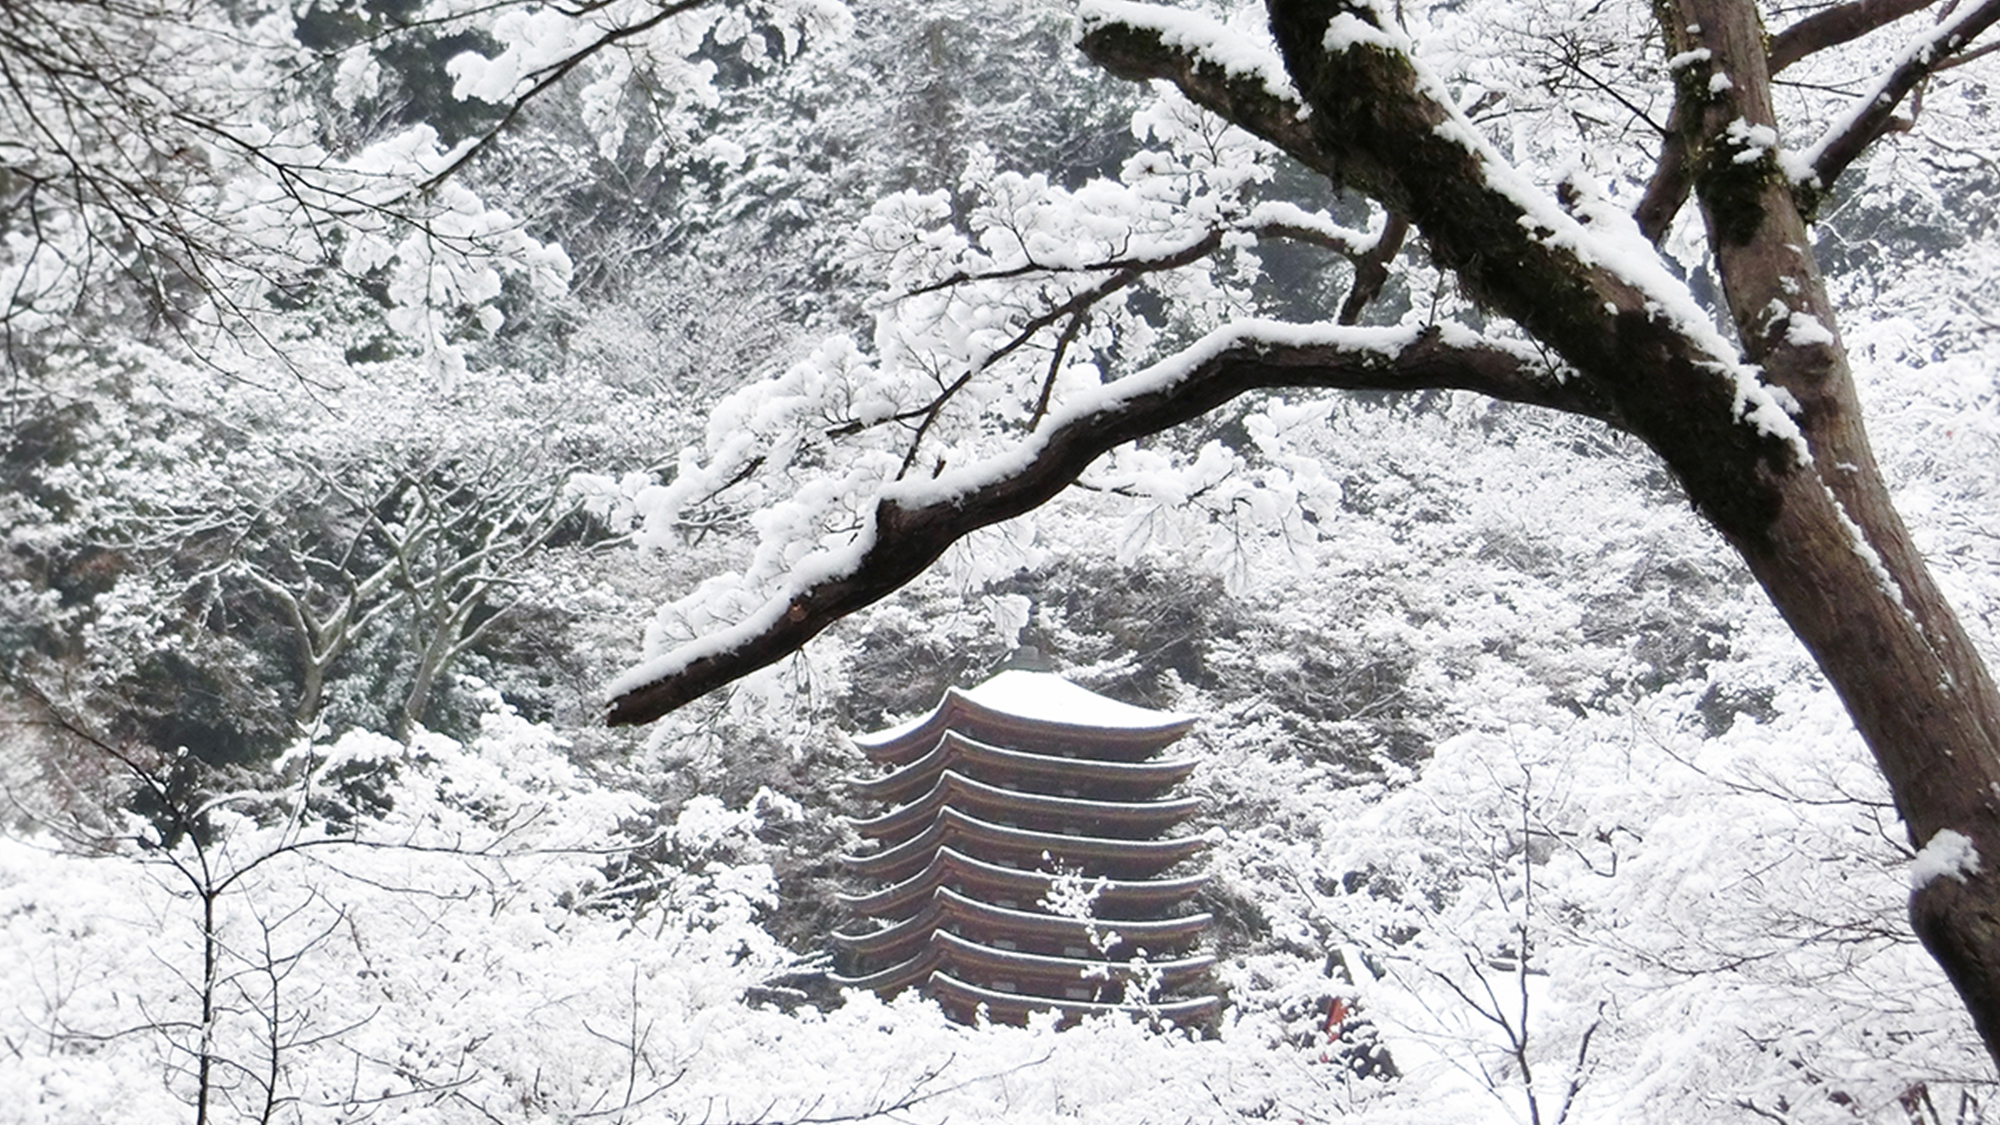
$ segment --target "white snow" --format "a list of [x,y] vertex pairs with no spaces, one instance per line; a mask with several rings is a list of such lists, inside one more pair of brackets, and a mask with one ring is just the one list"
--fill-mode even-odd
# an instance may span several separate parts
[[1222,67],[1229,74],[1257,79],[1275,96],[1304,106],[1278,54],[1271,47],[1203,15],[1124,0],[1086,0],[1078,6],[1078,15],[1085,29],[1104,24],[1117,24],[1154,31],[1165,45],[1186,48],[1206,61]]
[[1007,670],[964,692],[965,697],[987,708],[1032,720],[1115,730],[1151,730],[1186,723],[1190,717],[1131,705],[1094,693],[1055,674],[1016,670]]
[[931,710],[914,718],[879,731],[850,736],[858,747],[884,746],[920,728],[950,704],[954,697],[966,699],[986,709],[1034,721],[1109,730],[1149,731],[1174,727],[1191,721],[1191,716],[1142,708],[1105,697],[1081,687],[1056,674],[1009,669],[970,689],[948,689],[946,698]]
[[1835,337],[1825,324],[1808,312],[1800,310],[1790,314],[1786,337],[1787,342],[1795,346],[1830,345],[1835,343]]
[[1740,151],[1735,154],[1731,161],[1738,164],[1756,163],[1765,153],[1778,147],[1778,137],[1775,129],[1769,125],[1753,124],[1740,117],[1728,123],[1725,129],[1725,136],[1740,146]]
[[1906,619],[1922,632],[1922,626],[1905,597],[1902,589],[1886,566],[1880,555],[1868,540],[1862,528],[1850,516],[1838,493],[1823,484],[1833,505],[1835,514],[1848,537],[1853,551],[1870,570],[1879,589],[1900,607]]
[[1330,242],[1345,245],[1356,253],[1365,253],[1376,245],[1386,227],[1386,213],[1376,217],[1368,231],[1360,231],[1340,224],[1324,211],[1309,211],[1289,201],[1274,200],[1259,202],[1253,205],[1244,225],[1253,231],[1259,228],[1278,226],[1300,229]]
[[1913,859],[1910,869],[1910,884],[1913,889],[1921,889],[1939,877],[1948,876],[1964,883],[1968,875],[1980,873],[1980,857],[1971,839],[1953,829],[1942,829],[1935,834]]
[[1407,41],[1386,31],[1349,12],[1341,12],[1330,19],[1322,41],[1323,47],[1330,52],[1342,52],[1357,46],[1374,46],[1402,52]]

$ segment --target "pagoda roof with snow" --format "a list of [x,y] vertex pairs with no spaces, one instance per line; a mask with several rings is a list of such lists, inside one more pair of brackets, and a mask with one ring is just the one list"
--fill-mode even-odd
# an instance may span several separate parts
[[893,993],[925,980],[934,970],[943,969],[974,979],[1003,977],[1017,982],[1030,981],[1057,988],[1083,981],[1126,981],[1142,973],[1158,973],[1164,983],[1177,986],[1212,968],[1216,958],[1206,954],[1144,962],[1139,967],[1124,961],[1042,955],[986,944],[941,929],[930,931],[920,952],[909,959],[861,978],[834,977],[835,984]]
[[851,952],[866,955],[872,960],[894,962],[904,960],[937,928],[973,935],[1002,935],[1014,937],[1022,948],[1087,949],[1097,944],[1091,936],[1115,932],[1119,939],[1109,951],[1115,953],[1143,948],[1151,952],[1180,951],[1195,943],[1213,918],[1205,912],[1150,920],[1083,919],[1040,911],[991,905],[943,887],[936,889],[929,905],[915,916],[868,933],[833,933],[834,943]]
[[1095,800],[1018,791],[986,783],[947,767],[927,794],[876,817],[849,821],[863,838],[879,839],[919,831],[944,805],[991,820],[1039,830],[1081,834],[1083,824],[1094,825],[1095,834],[1140,837],[1153,835],[1184,820],[1199,810],[1202,801],[1195,797],[1137,802]]
[[894,882],[920,871],[941,845],[954,845],[977,854],[991,855],[1034,871],[1041,865],[1076,868],[1086,875],[1132,879],[1152,877],[1206,849],[1208,841],[1202,837],[1139,840],[1035,831],[993,823],[959,811],[947,805],[940,808],[921,833],[874,853],[841,857],[846,865],[857,873]]
[[1080,742],[1137,756],[1154,751],[1180,738],[1198,721],[1198,717],[1142,708],[1105,697],[1051,673],[1009,669],[970,689],[948,688],[940,702],[927,714],[874,733],[855,736],[852,742],[873,760],[900,765],[930,752],[945,731],[951,730],[990,742],[1008,743],[1010,734],[1025,733],[1041,744],[1068,736]]

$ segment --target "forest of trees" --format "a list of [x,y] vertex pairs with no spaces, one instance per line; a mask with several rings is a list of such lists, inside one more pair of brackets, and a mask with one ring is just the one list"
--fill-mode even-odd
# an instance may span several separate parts
[[[1992,138],[2000,0],[1125,3],[1121,0],[39,0],[0,7],[0,1122],[581,1121],[2000,1121],[2000,642],[2000,146]],[[914,715],[1026,642],[1104,695],[1193,714],[1223,1017],[1199,1029],[1127,1019],[960,1028],[920,999],[842,995],[826,983],[857,733]]]

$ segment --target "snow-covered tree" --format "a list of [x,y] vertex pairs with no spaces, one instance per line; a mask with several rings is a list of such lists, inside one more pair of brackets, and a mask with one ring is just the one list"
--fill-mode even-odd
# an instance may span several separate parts
[[[1276,405],[1250,415],[1247,454],[1215,442],[1185,461],[1144,440],[1260,389],[1331,388],[1412,394],[1462,390],[1588,418],[1646,445],[1745,563],[1832,683],[1874,754],[1921,858],[1911,917],[1996,1053],[2000,1048],[2000,800],[2000,694],[1891,502],[1866,433],[1840,325],[1840,296],[1814,254],[1813,219],[1855,200],[1934,199],[1942,216],[1980,196],[1986,34],[2000,4],[1843,3],[1792,21],[1747,2],[1466,7],[1277,0],[1233,23],[1161,7],[1097,0],[1083,6],[1083,50],[1111,74],[1170,87],[1138,120],[1155,143],[1116,176],[1070,187],[973,159],[956,188],[979,202],[960,216],[948,191],[900,194],[878,207],[852,253],[886,282],[871,348],[843,339],[723,407],[673,483],[631,496],[659,543],[690,509],[735,504],[757,512],[761,543],[743,575],[712,581],[662,614],[648,660],[614,683],[613,721],[642,722],[796,650],[832,623],[909,582],[966,535],[1040,506],[1080,479],[1101,490],[1206,506],[1221,526],[1263,526],[1305,544],[1336,495],[1316,463],[1290,450],[1299,408]],[[1306,324],[1263,319],[1255,247],[1267,241],[1318,247],[1346,295]],[[1903,157],[1904,136],[1941,156]],[[1966,293],[1980,249],[1951,284]]]

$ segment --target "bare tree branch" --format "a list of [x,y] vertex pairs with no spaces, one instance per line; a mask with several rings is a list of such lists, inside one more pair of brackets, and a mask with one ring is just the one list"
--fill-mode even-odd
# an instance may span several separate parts
[[1354,282],[1338,313],[1337,322],[1346,326],[1357,323],[1368,305],[1380,295],[1389,275],[1388,267],[1401,250],[1410,228],[1409,221],[1401,215],[1392,213],[1388,217],[1382,232],[1375,245],[1356,261]]
[[1633,212],[1634,220],[1647,239],[1657,245],[1664,236],[1688,198],[1693,182],[1688,139],[1685,134],[1687,110],[1678,98],[1666,126],[1660,153],[1645,191]]
[[533,83],[528,90],[514,97],[500,120],[463,149],[450,163],[414,189],[416,194],[428,193],[455,176],[467,165],[508,131],[526,108],[589,59],[626,39],[641,35],[669,19],[708,4],[713,0],[681,0],[664,4],[648,18],[629,25],[609,29],[593,42],[524,76],[523,80]]
[[1376,237],[1318,222],[1297,208],[1259,208],[1266,214],[1237,225],[1213,229],[1178,249],[1143,257],[1120,257],[1078,266],[1047,266],[1033,261],[976,275],[962,271],[912,290],[910,295],[921,295],[974,282],[1013,279],[1037,274],[1060,275],[1105,272],[1111,275],[1029,320],[1009,340],[962,373],[925,404],[869,422],[848,421],[827,431],[831,437],[846,437],[879,425],[917,422],[898,477],[908,474],[917,462],[925,438],[944,408],[976,377],[1030,342],[1038,333],[1063,321],[1038,401],[1028,422],[1030,429],[1046,416],[1061,363],[1095,305],[1151,275],[1191,266],[1224,247],[1228,233],[1246,233],[1265,240],[1287,240],[1318,246],[1357,261],[1357,288],[1349,303],[1372,301],[1387,278],[1387,265],[1399,250],[1409,224],[1393,217]]
[[1854,40],[1931,5],[1936,0],[1852,0],[1815,12],[1796,22],[1771,37],[1768,52],[1770,74],[1775,74],[1816,52]]

